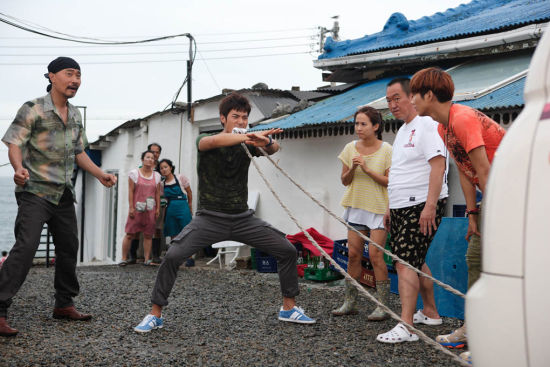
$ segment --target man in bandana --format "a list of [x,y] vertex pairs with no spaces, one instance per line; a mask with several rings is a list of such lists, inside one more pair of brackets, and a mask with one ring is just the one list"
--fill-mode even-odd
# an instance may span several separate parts
[[19,332],[7,324],[7,310],[30,270],[34,255],[38,247],[43,226],[46,222],[53,236],[56,256],[55,269],[55,306],[53,312],[53,318],[75,320],[90,320],[92,316],[78,312],[74,306],[73,299],[79,292],[79,285],[76,274],[78,243],[77,225],[74,204],[75,193],[71,179],[75,163],[98,179],[106,188],[116,184],[116,177],[104,172],[93,163],[84,151],[86,140],[80,113],[76,107],[68,103],[68,99],[74,97],[81,83],[81,69],[76,61],[67,57],[60,57],[49,63],[46,77],[50,82],[47,95],[25,103],[19,110],[15,118],[2,139],[9,149],[9,158],[14,171],[15,193],[18,206],[18,212],[15,224],[15,243],[0,271],[0,336],[14,336]]

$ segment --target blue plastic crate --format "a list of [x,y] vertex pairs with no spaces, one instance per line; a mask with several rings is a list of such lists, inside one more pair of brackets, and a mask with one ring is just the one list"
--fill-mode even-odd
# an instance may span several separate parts
[[261,273],[277,273],[277,262],[275,258],[271,256],[266,253],[256,250],[255,255],[257,271]]
[[[349,258],[349,251],[347,245],[347,238],[342,240],[336,240],[334,243],[332,257],[343,269],[347,271],[348,264]],[[369,258],[368,251],[368,246],[365,246],[364,253],[363,251],[363,256],[367,259]],[[335,271],[334,266],[330,265],[331,269]]]
[[[468,225],[468,218],[454,218],[444,217],[429,248],[426,258],[426,262],[432,273],[433,277],[455,288],[464,293],[467,291],[467,265],[465,259],[465,254],[468,247],[468,243],[464,237],[467,231]],[[434,297],[438,311],[441,316],[452,317],[464,319],[464,299],[449,292],[434,284]],[[422,309],[422,301],[419,296],[417,303],[417,308]]]
[[277,271],[277,262],[275,258],[271,256],[267,256],[263,257],[256,256],[256,263],[257,271],[261,273],[276,273]]
[[392,267],[388,266],[388,277],[390,281],[390,292],[395,294],[399,294],[398,287],[398,276],[394,269]]

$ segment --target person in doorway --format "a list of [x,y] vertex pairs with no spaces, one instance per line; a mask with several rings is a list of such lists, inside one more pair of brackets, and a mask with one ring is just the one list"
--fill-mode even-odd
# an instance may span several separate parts
[[46,76],[50,83],[47,88],[48,95],[27,102],[21,107],[2,139],[7,146],[10,162],[14,170],[15,193],[18,209],[15,225],[15,243],[0,271],[0,336],[14,336],[19,332],[7,324],[7,310],[24,281],[32,265],[34,255],[39,245],[43,226],[46,222],[52,234],[55,247],[55,304],[52,316],[57,319],[80,320],[90,320],[92,315],[80,313],[74,306],[73,298],[79,294],[79,285],[76,273],[77,254],[79,246],[76,216],[74,204],[75,194],[72,178],[75,163],[84,170],[89,172],[105,186],[110,187],[116,184],[116,177],[103,171],[95,165],[85,152],[86,139],[79,110],[67,101],[75,96],[81,84],[81,70],[77,61],[67,57],[58,57],[49,64]]
[[[444,214],[448,192],[446,181],[446,161],[444,145],[437,132],[437,123],[428,117],[419,117],[411,101],[412,96],[409,87],[409,79],[399,78],[393,80],[387,85],[386,96],[389,108],[393,115],[404,122],[398,131],[394,140],[392,160],[388,186],[389,208],[384,218],[385,226],[390,232],[390,244],[392,252],[404,261],[430,275],[430,270],[425,261],[430,244]],[[399,292],[402,309],[401,318],[406,324],[420,323],[431,325],[438,325],[442,323],[435,304],[433,289],[433,282],[398,262],[395,262],[399,280]],[[417,341],[418,336],[410,331],[404,323],[399,323],[391,330],[377,336],[377,340],[384,343],[395,343]],[[424,308],[415,313],[416,304],[419,292],[423,301]]]
[[[476,189],[480,190],[482,194],[486,194],[486,186],[492,161],[499,145],[505,134],[505,130],[494,121],[479,111],[469,107],[451,103],[454,92],[454,84],[450,74],[438,68],[427,68],[416,73],[411,80],[411,90],[413,97],[413,102],[419,114],[423,116],[429,116],[439,123],[438,131],[458,168],[461,187],[465,198],[469,222],[466,238],[469,242],[466,257],[468,268],[468,289],[479,279],[481,271],[480,206],[476,201]],[[467,342],[465,323],[462,327],[449,334],[437,336],[436,340],[442,345],[452,348],[462,348]],[[467,361],[471,361],[471,356],[469,352],[464,352],[460,356]]]
[[151,260],[151,254],[152,236],[154,235],[156,219],[160,213],[160,194],[161,176],[158,172],[154,171],[154,155],[151,151],[146,151],[141,154],[142,167],[132,170],[128,173],[129,212],[125,228],[126,235],[123,240],[122,253],[122,260],[118,265],[123,266],[128,265],[127,255],[131,245],[131,241],[142,233],[144,238],[144,261],[143,265],[159,265]]
[[280,133],[281,129],[274,129],[258,132],[242,134],[232,134],[234,128],[246,129],[251,106],[247,98],[237,93],[232,93],[221,101],[219,111],[223,131],[217,134],[201,134],[197,139],[198,158],[197,169],[199,184],[198,209],[194,218],[172,242],[159,269],[151,297],[152,308],[139,325],[133,329],[137,332],[144,333],[163,326],[162,310],[166,306],[180,266],[184,260],[199,250],[212,244],[225,240],[233,240],[251,245],[276,258],[283,300],[278,318],[282,321],[310,324],[316,322],[306,315],[303,309],[296,306],[295,298],[299,293],[297,270],[296,263],[297,255],[295,247],[286,239],[285,235],[254,215],[254,211],[248,208],[248,169],[251,161],[241,143],[255,156],[261,155],[256,147],[261,147],[269,154],[273,154],[279,150],[279,144],[271,138],[271,134]]
[[[188,178],[182,174],[174,175],[175,167],[170,159],[162,159],[159,163],[160,172],[164,179],[161,186],[164,197],[167,202],[163,233],[165,237],[173,238],[182,231],[185,226],[192,220],[192,192]],[[186,260],[186,267],[194,266],[194,259],[191,257]]]
[[[164,221],[165,206],[163,204],[162,192],[161,197],[160,214],[156,220],[155,231],[152,241],[152,247],[153,263],[160,263],[161,245],[162,230]],[[154,170],[160,173],[159,161],[162,148],[159,143],[152,143],[147,146],[147,151],[151,151],[154,156]],[[127,264],[135,264],[137,261],[137,253],[139,246],[140,239],[139,236],[131,241],[130,254]]]
[[[383,121],[379,111],[369,106],[360,108],[354,115],[355,131],[359,139],[348,143],[338,157],[342,161],[341,183],[347,187],[341,203],[345,208],[343,218],[350,225],[366,236],[370,230],[370,238],[379,245],[384,246],[386,239],[386,232],[384,228],[383,218],[388,206],[388,196],[387,189],[389,172],[391,163],[392,149],[391,145],[381,140]],[[368,247],[369,257],[374,269],[378,301],[388,305],[390,286],[387,269],[383,256],[383,252],[372,244]],[[349,253],[348,272],[354,279],[359,279],[361,275],[361,264],[365,241],[355,232],[348,229],[348,245]],[[346,282],[345,297],[343,305],[331,313],[337,316],[357,313],[356,304],[358,291],[350,282]],[[367,318],[371,321],[378,321],[386,319],[390,316],[378,306]]]

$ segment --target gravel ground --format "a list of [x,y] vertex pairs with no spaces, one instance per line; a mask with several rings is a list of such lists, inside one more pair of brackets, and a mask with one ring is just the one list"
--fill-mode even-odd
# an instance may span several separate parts
[[[171,303],[164,311],[165,328],[141,335],[132,330],[146,314],[149,308],[149,298],[157,269],[136,265],[123,268],[112,266],[80,267],[78,271],[82,294],[74,301],[80,311],[93,313],[94,317],[91,322],[74,322],[52,319],[51,314],[53,303],[53,268],[33,267],[25,283],[16,297],[9,311],[10,325],[20,330],[15,338],[0,338],[0,366],[152,366],[160,365],[215,366],[457,366],[452,360],[421,341],[394,345],[381,344],[375,340],[376,334],[390,330],[396,323],[392,320],[374,323],[367,321],[367,316],[375,307],[363,297],[359,304],[360,312],[357,316],[332,317],[330,311],[339,305],[343,297],[343,287],[340,281],[326,284],[301,280],[301,294],[297,300],[309,316],[318,319],[315,325],[301,325],[279,322],[276,316],[281,303],[277,274],[261,274],[251,270],[219,270],[213,266],[205,267],[203,260],[194,268],[182,268],[170,299]],[[445,318],[442,326],[420,326],[429,337],[448,332],[460,324],[460,320]],[[399,296],[393,295],[389,306],[399,314]]]

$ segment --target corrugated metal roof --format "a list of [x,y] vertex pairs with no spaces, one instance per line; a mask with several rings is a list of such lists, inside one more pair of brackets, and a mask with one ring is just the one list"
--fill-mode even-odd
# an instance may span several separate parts
[[331,123],[350,120],[350,116],[354,114],[358,107],[366,104],[374,100],[385,96],[386,85],[392,78],[386,78],[367,83],[341,94],[325,99],[306,109],[298,112],[286,118],[267,124],[259,125],[250,130],[263,130],[273,128],[278,128],[287,129],[325,123]]
[[328,97],[332,95],[332,93],[323,92],[315,91],[300,91],[290,90],[289,93],[290,93],[295,97],[300,100],[311,100],[322,99]]
[[431,16],[426,16],[415,21],[410,21],[401,13],[392,14],[381,32],[365,36],[359,39],[336,42],[329,37],[326,42],[324,48],[325,52],[319,56],[319,59],[327,59],[405,47],[450,39],[463,38],[481,34],[492,33],[536,23],[546,22],[550,20],[550,2],[546,0],[475,0],[469,3],[449,9],[443,13],[439,12]]
[[[386,78],[364,84],[349,91],[344,93],[324,100],[304,110],[300,111],[285,118],[268,124],[259,125],[251,129],[251,131],[264,130],[274,128],[290,129],[322,124],[328,124],[345,121],[348,122],[352,121],[352,117],[358,107],[372,102],[375,100],[385,96],[386,89],[386,85],[393,78]],[[502,108],[519,107],[524,105],[523,92],[526,78],[524,77],[474,100],[462,101],[460,103],[481,110]],[[391,113],[383,117],[385,119],[393,119]]]
[[361,83],[345,83],[338,85],[334,86],[330,85],[324,86],[318,88],[317,91],[324,92],[326,92],[334,94],[349,90],[350,89],[356,86]]
[[458,103],[477,109],[482,110],[516,107],[524,106],[524,98],[523,94],[525,85],[526,78],[524,77],[490,93],[474,100],[462,101]]
[[247,98],[256,105],[263,115],[267,117],[271,117],[275,108],[277,107],[277,102],[281,105],[288,105],[291,109],[299,103],[295,100],[290,98],[280,97],[266,96],[250,94],[251,95],[247,95]]

